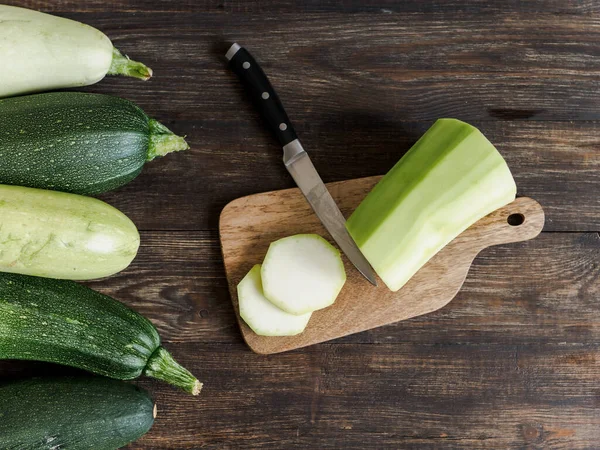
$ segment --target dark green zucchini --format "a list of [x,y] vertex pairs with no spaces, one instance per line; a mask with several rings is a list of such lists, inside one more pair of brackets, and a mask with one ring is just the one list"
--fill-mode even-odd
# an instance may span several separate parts
[[162,380],[179,387],[194,395],[199,393],[201,384],[191,373],[177,363],[160,344],[160,337],[150,321],[112,298],[72,281],[33,277],[8,273],[0,273],[0,359],[13,359],[45,361],[75,367],[116,379],[129,380],[144,375]]
[[99,377],[88,376],[84,377],[38,378],[8,383],[0,385],[0,450],[81,450],[85,449],[102,450],[116,450],[141,437],[152,427],[156,413],[153,402],[146,391],[131,384]]
[[150,118],[138,107],[130,101],[113,96],[72,92],[58,92],[10,98],[0,100],[0,183],[83,194],[92,195],[115,189],[128,183],[138,175],[146,162],[171,152],[189,148],[184,139],[174,134],[159,122]]

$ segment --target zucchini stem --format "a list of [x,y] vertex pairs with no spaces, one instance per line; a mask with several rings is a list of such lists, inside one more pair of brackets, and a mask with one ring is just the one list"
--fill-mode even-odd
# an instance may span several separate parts
[[130,59],[125,55],[124,55],[117,49],[113,47],[113,55],[111,65],[108,72],[109,75],[120,75],[132,77],[144,80],[151,78],[153,73],[152,69],[141,63]]
[[150,138],[148,155],[147,156],[147,161],[151,161],[157,157],[173,152],[186,150],[190,148],[185,139],[186,138],[174,134],[165,126],[153,119],[150,119],[149,124]]
[[198,380],[186,369],[174,360],[170,353],[162,347],[159,347],[150,357],[143,373],[147,376],[161,380],[178,387],[195,396],[199,394],[203,384]]

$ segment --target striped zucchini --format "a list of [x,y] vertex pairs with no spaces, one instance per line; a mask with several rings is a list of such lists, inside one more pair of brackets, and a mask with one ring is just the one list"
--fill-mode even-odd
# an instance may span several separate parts
[[136,256],[140,241],[139,234],[134,224],[121,212],[100,200],[73,194],[14,186],[0,185],[0,271],[62,279],[83,280],[109,276],[126,268]]
[[82,377],[36,378],[0,384],[0,448],[11,450],[75,450],[79,449],[114,450],[122,447],[144,435],[152,427],[156,414],[156,407],[146,391],[131,384],[99,377],[81,376]]
[[120,98],[106,95],[71,92],[59,92],[18,97],[0,100],[0,184],[17,185],[89,195],[99,194],[123,186],[139,175],[145,163],[159,156],[189,148],[184,139],[174,134],[156,120],[151,119],[133,103]]
[[107,75],[123,75],[146,80],[151,77],[153,71],[143,64],[129,59],[114,48],[109,38],[95,28],[75,21],[27,9],[0,4],[0,59],[3,63],[0,72],[0,98],[47,90],[90,85],[99,81]]
[[0,272],[0,359],[36,360],[71,366],[116,379],[127,380],[135,379],[142,374],[165,381],[195,395],[199,393],[201,384],[191,373],[177,363],[161,345],[160,337],[150,321],[112,298],[71,281],[47,279]]

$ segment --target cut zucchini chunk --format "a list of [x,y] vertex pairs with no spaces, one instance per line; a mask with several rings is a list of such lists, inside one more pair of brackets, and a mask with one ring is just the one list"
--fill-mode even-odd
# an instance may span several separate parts
[[390,290],[397,291],[434,255],[457,236],[481,218],[514,200],[516,193],[516,185],[507,164],[501,155],[479,130],[468,124],[455,119],[439,119],[370,192],[347,221],[347,229],[367,259]]

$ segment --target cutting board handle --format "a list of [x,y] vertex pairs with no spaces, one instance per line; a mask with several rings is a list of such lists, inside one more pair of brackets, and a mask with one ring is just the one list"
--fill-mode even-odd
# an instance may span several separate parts
[[544,212],[539,202],[527,197],[520,197],[511,203],[495,211],[482,219],[478,223],[461,234],[457,239],[476,243],[478,252],[490,246],[507,243],[524,241],[534,238],[542,231],[545,220]]

